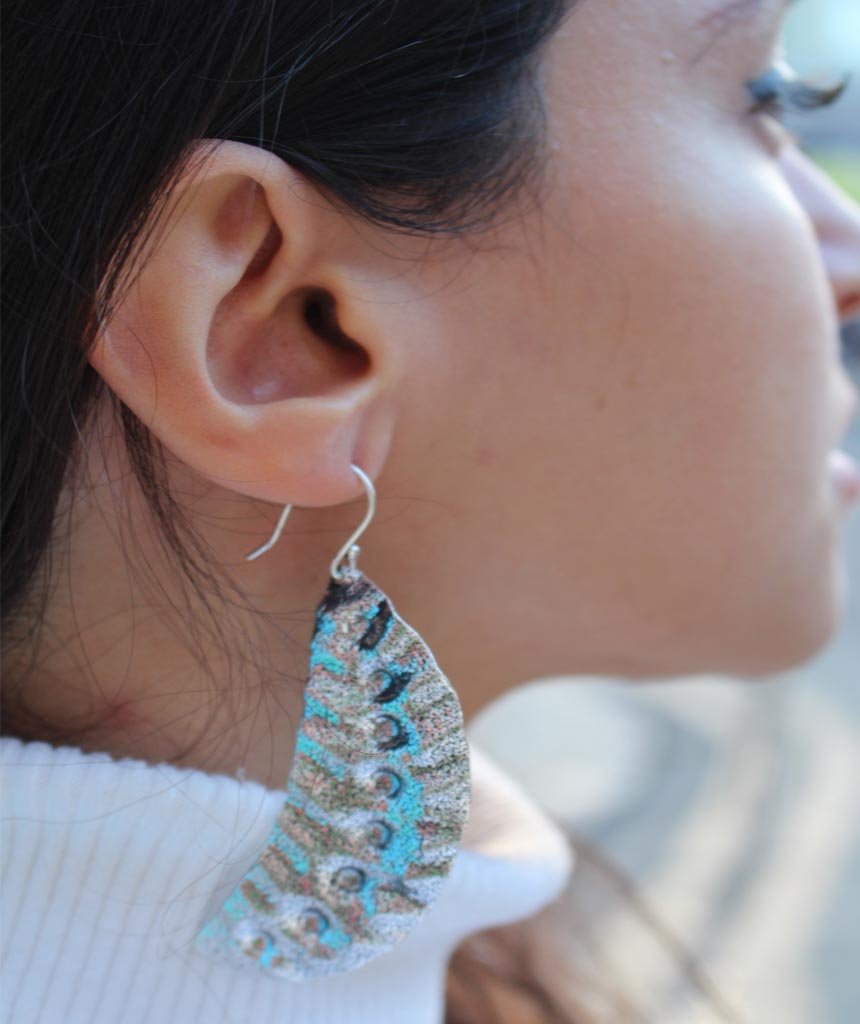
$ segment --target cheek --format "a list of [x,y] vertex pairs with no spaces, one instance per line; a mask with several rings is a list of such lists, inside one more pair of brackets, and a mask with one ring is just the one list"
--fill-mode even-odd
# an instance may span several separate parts
[[[820,635],[816,617],[830,606],[833,502],[826,475],[826,454],[831,444],[837,339],[812,228],[771,166],[754,164],[740,184],[737,166],[726,166],[721,177],[718,163],[708,176],[674,181],[668,190],[665,176],[638,179],[635,205],[618,205],[593,242],[605,263],[610,261],[624,287],[605,305],[598,322],[622,325],[611,338],[595,328],[592,344],[612,347],[606,375],[600,382],[612,423],[605,463],[618,468],[611,487],[615,499],[607,520],[612,538],[628,538],[612,565],[623,577],[623,592],[657,631],[672,622],[671,642],[677,645],[679,629],[691,646],[715,641],[714,658],[743,642],[762,644],[778,634],[783,654],[805,627]],[[757,632],[743,641],[752,622]]]
[[[775,192],[750,193],[750,201],[716,230],[696,232],[701,245],[688,245],[686,261],[676,263],[675,288],[690,301],[681,305],[693,314],[672,316],[668,342],[678,373],[652,378],[660,406],[678,409],[677,427],[666,447],[672,460],[660,476],[662,486],[676,490],[688,560],[701,588],[716,580],[716,604],[736,633],[757,646],[776,642],[785,657],[793,635],[803,651],[826,635],[819,615],[831,606],[833,497],[826,474],[826,454],[830,446],[834,390],[834,333],[814,242],[805,220]],[[660,446],[659,407],[652,412],[648,444]],[[691,216],[687,223],[694,228],[702,226]]]

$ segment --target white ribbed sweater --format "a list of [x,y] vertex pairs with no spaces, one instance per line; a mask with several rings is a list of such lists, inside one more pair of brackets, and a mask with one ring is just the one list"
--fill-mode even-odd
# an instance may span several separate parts
[[472,802],[464,840],[438,899],[422,921],[394,950],[349,973],[295,983],[209,958],[189,945],[226,862],[231,873],[247,868],[268,833],[286,794],[252,782],[186,769],[0,737],[2,875],[0,879],[0,1015],[13,1024],[441,1024],[445,974],[450,952],[469,933],[532,915],[558,895],[568,881],[574,859],[564,835],[515,781],[471,742]]

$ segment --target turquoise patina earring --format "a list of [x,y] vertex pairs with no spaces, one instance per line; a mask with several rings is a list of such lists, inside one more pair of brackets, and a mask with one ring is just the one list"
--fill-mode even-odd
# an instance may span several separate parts
[[[263,851],[194,940],[195,948],[293,980],[349,971],[390,950],[414,928],[436,898],[456,854],[469,813],[470,793],[469,751],[459,699],[421,636],[398,616],[388,597],[357,568],[358,540],[375,512],[375,490],[364,470],[352,465],[367,490],[368,510],[364,520],[331,562],[329,585],[317,610],[304,705],[284,802]],[[245,557],[253,560],[277,542],[292,506],[286,505],[270,540]],[[346,554],[349,568],[338,569]]]

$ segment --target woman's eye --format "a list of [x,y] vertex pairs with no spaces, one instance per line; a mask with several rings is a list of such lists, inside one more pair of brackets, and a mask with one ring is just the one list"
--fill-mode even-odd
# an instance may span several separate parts
[[850,76],[844,75],[841,82],[831,87],[816,86],[801,79],[784,60],[777,60],[760,76],[745,83],[747,91],[754,101],[747,111],[761,127],[766,129],[769,147],[778,155],[787,144],[799,144],[800,140],[784,126],[784,117],[787,112],[803,112],[829,105],[842,95]]
[[844,91],[850,77],[847,73],[837,85],[830,87],[817,86],[800,79],[785,61],[778,60],[759,77],[745,82],[746,89],[754,101],[748,112],[753,115],[766,115],[781,122],[786,112],[803,112],[829,105],[836,101]]

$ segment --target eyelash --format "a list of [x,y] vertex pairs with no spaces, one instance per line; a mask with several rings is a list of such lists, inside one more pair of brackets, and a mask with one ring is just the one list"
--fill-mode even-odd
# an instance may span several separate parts
[[749,109],[749,113],[755,115],[768,115],[781,122],[787,112],[804,112],[832,104],[842,95],[850,78],[849,74],[844,74],[840,83],[831,87],[822,87],[813,85],[796,76],[785,62],[779,60],[757,78],[747,81],[745,85],[754,102]]

